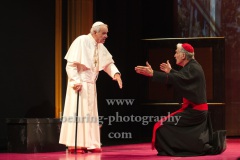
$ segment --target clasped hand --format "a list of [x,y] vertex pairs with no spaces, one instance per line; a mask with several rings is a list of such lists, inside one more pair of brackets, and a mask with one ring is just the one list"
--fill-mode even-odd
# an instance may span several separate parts
[[82,87],[82,84],[78,83],[76,84],[74,84],[73,89],[76,91],[81,91]]

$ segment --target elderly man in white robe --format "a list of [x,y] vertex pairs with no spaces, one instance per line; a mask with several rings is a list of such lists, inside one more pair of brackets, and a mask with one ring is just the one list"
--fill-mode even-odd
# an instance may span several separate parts
[[[68,77],[68,82],[63,116],[59,143],[67,146],[70,153],[75,152],[75,148],[77,143],[77,153],[96,152],[102,152],[100,140],[100,135],[98,117],[96,82],[99,72],[99,71],[103,70],[117,82],[121,90],[122,84],[121,75],[119,71],[115,65],[111,55],[107,49],[103,44],[108,36],[108,26],[103,23],[98,21],[93,24],[89,34],[87,35],[82,35],[76,38],[71,45],[65,57],[67,61],[66,70]],[[79,93],[78,110],[78,114],[76,114],[77,104],[77,99],[78,91]],[[77,140],[75,143],[75,139],[76,127],[77,129]],[[77,122],[77,128],[76,125],[76,120]]]

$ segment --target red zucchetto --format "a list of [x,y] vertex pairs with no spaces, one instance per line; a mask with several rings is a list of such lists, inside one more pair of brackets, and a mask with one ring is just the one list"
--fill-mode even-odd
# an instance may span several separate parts
[[191,45],[187,43],[183,43],[182,46],[185,50],[191,53],[194,53],[194,49]]

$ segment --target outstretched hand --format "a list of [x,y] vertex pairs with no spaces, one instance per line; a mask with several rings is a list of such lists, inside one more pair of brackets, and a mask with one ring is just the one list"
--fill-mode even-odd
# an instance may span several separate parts
[[164,71],[165,73],[169,73],[172,68],[171,67],[171,63],[170,65],[169,61],[168,59],[166,63],[161,63],[160,66],[160,70]]
[[122,85],[121,74],[117,73],[114,75],[114,76],[113,80],[117,81],[120,89],[122,89]]
[[141,74],[145,76],[147,76],[152,77],[153,75],[153,70],[151,66],[148,62],[146,62],[146,66],[136,66],[135,69],[136,73]]

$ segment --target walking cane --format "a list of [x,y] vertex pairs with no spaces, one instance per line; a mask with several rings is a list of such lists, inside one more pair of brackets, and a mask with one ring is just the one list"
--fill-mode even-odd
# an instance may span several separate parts
[[77,100],[76,113],[76,124],[75,137],[75,155],[77,152],[77,137],[78,123],[78,113],[79,99],[79,91],[77,91]]

